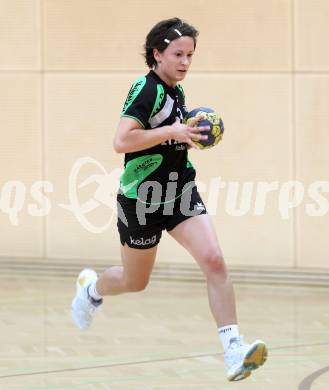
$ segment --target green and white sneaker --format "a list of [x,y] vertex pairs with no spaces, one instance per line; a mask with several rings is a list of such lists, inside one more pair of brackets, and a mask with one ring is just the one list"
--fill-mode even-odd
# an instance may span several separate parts
[[258,340],[251,344],[247,344],[243,342],[243,337],[231,339],[228,347],[224,354],[224,358],[227,369],[227,377],[229,381],[237,381],[242,380],[250,376],[252,370],[254,370],[263,365],[267,358],[268,353],[267,348],[264,342],[260,340]]
[[103,300],[97,301],[91,297],[88,292],[88,289],[92,281],[97,280],[97,275],[95,271],[91,269],[83,269],[80,273],[77,279],[76,284],[76,294],[72,302],[71,312],[72,318],[76,325],[82,330],[86,330],[90,326],[94,316],[99,308],[103,301]]

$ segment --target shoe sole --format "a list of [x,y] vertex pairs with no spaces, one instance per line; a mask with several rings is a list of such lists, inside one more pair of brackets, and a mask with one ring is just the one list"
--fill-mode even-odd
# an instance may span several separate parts
[[256,369],[263,365],[267,359],[268,353],[267,348],[264,342],[260,341],[258,341],[254,343],[254,344],[248,352],[245,358],[243,363],[243,367],[247,370],[251,371]]
[[265,343],[261,341],[257,341],[252,345],[245,358],[241,367],[241,369],[232,376],[227,379],[230,381],[239,381],[245,379],[250,376],[252,371],[258,368],[264,364],[267,359],[268,353]]
[[228,377],[228,381],[239,381],[245,379],[251,375],[251,371],[246,369],[243,367],[241,367],[241,370],[240,370],[233,375],[234,376]]

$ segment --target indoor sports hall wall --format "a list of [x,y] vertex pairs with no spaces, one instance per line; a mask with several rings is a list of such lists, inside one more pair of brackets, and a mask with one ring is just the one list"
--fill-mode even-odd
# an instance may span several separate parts
[[[190,158],[197,169],[205,201],[211,204],[214,223],[229,264],[299,267],[329,267],[328,233],[329,229],[328,193],[329,143],[329,101],[328,0],[243,0],[167,1],[57,0],[0,0],[0,178],[1,200],[0,225],[0,257],[32,257],[66,259],[119,259],[119,240],[109,192],[117,190],[112,178],[117,177],[124,156],[113,153],[112,140],[123,103],[132,81],[146,71],[141,53],[145,35],[156,22],[167,17],[180,16],[200,29],[200,36],[191,71],[183,84],[189,109],[202,105],[216,108],[222,115],[226,128],[222,143],[211,151],[191,152]],[[165,234],[159,249],[159,262],[191,262],[190,257]],[[37,200],[39,181],[46,181],[47,200],[42,211]],[[273,189],[264,201],[261,189],[266,186]],[[238,189],[238,200],[236,205],[234,192]]]

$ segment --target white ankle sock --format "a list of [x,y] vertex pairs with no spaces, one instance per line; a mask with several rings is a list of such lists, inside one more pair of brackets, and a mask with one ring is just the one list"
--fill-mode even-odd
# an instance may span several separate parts
[[103,297],[97,292],[96,288],[96,284],[97,280],[93,280],[95,281],[92,281],[88,288],[88,292],[90,297],[97,301],[102,299]]
[[218,331],[223,348],[224,352],[226,351],[230,343],[231,338],[235,338],[239,337],[239,329],[238,325],[234,324],[230,325],[227,325],[223,327],[218,328]]

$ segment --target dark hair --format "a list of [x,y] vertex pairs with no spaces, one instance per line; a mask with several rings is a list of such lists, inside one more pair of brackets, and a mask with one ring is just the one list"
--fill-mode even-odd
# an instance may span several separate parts
[[[176,17],[174,18],[168,19],[161,21],[154,26],[147,35],[144,47],[145,50],[144,55],[146,63],[149,68],[153,68],[157,63],[153,55],[153,49],[156,48],[159,52],[163,52],[167,47],[170,42],[182,36],[188,36],[194,39],[194,49],[196,46],[196,38],[198,35],[198,31],[192,26],[187,23]],[[179,33],[176,31],[177,29]]]

